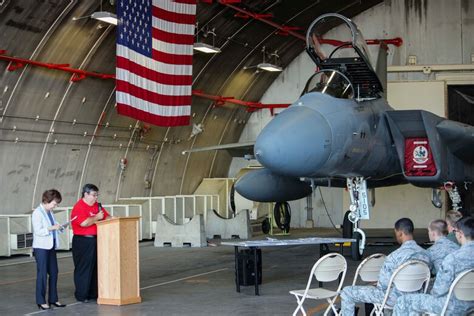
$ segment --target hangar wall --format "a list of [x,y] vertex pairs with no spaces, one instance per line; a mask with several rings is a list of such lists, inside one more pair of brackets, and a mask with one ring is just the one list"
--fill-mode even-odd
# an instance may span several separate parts
[[[236,105],[216,107],[213,101],[201,98],[193,98],[192,111],[192,122],[204,125],[204,131],[196,137],[190,137],[193,125],[173,128],[149,126],[127,117],[117,115],[115,108],[115,80],[103,80],[89,77],[73,83],[69,73],[26,65],[10,72],[7,61],[0,61],[0,196],[0,214],[21,214],[29,211],[40,202],[42,191],[51,188],[58,188],[63,196],[62,206],[72,205],[78,199],[83,183],[96,183],[101,190],[101,203],[112,203],[119,197],[184,194],[193,192],[204,177],[223,177],[227,172],[231,157],[225,153],[212,152],[182,155],[184,149],[237,141],[249,115],[244,108]],[[0,2],[0,50],[5,49],[9,55],[48,63],[67,64],[74,68],[108,74],[115,73],[115,27],[87,17],[93,12],[101,10],[114,11],[109,1],[83,0],[58,0],[44,1],[18,0]],[[262,31],[259,23],[229,19],[234,12],[219,4],[205,4],[198,14],[201,26],[211,19],[225,41],[218,43],[224,48],[220,56],[195,55],[193,63],[193,88],[202,89],[209,94],[230,95],[246,100],[258,100],[274,76],[270,74],[253,75],[243,70],[243,65],[261,59],[261,44],[274,35],[274,28],[268,27]],[[288,45],[288,58],[299,53],[302,48],[294,47],[274,36],[275,49],[280,49],[277,44]],[[247,31],[252,35],[246,47],[238,41],[229,40],[235,36],[246,42],[245,35]],[[119,162],[124,158],[128,159],[126,166]]]
[[[421,1],[413,1],[391,0],[378,5],[353,18],[366,39],[402,37],[404,45],[398,48],[389,45],[388,66],[406,65],[410,56],[416,56],[418,64],[430,65],[451,64],[471,64],[474,52],[474,42],[471,37],[474,32],[474,23],[470,17],[474,16],[474,6],[467,0],[445,1],[441,0]],[[440,217],[444,211],[434,208],[430,201],[431,190],[418,188],[410,185],[376,189],[376,204],[372,211],[372,220],[362,222],[362,227],[392,227],[395,220],[404,216],[413,217],[416,227],[425,227],[430,219]],[[442,116],[446,114],[446,81],[436,81],[437,77],[441,78],[443,73],[426,73],[420,72],[394,72],[389,74],[388,101],[394,108],[405,109],[424,109]],[[262,97],[261,102],[294,102],[301,92],[308,77],[313,73],[315,66],[306,53],[302,53],[280,75]],[[321,188],[323,200],[318,189],[313,195],[312,214],[315,226],[332,227],[328,213],[335,225],[342,223],[343,214],[348,207],[348,196],[342,189],[332,188]],[[241,136],[241,141],[250,141],[255,139],[261,129],[272,118],[267,110],[252,115]],[[296,227],[304,227],[306,218],[306,199],[291,202],[293,211],[291,224]],[[235,174],[236,169],[245,164],[243,160],[233,159],[229,174]],[[463,78],[474,85],[474,73],[462,73]],[[377,46],[369,46],[374,63],[377,55]]]

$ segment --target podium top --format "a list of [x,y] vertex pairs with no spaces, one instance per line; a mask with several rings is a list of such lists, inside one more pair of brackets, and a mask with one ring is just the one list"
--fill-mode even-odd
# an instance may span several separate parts
[[95,224],[99,226],[102,225],[106,225],[112,223],[122,222],[127,221],[137,221],[142,217],[138,216],[133,216],[129,217],[116,217],[109,219],[108,219],[101,221],[96,222]]

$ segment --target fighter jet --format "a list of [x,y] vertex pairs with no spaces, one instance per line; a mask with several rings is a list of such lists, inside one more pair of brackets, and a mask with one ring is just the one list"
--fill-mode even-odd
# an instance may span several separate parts
[[[377,75],[371,62],[365,40],[354,22],[340,14],[326,14],[317,18],[310,26],[306,34],[307,45],[306,50],[319,69],[308,81],[300,98],[288,108],[277,115],[259,134],[254,145],[254,155],[264,168],[247,174],[238,180],[234,188],[243,196],[253,201],[268,202],[279,202],[304,198],[317,186],[347,187],[351,198],[349,219],[354,223],[354,238],[360,240],[360,252],[364,250],[365,234],[357,225],[360,219],[368,219],[369,204],[367,200],[367,189],[409,183],[422,187],[447,187],[454,207],[460,207],[460,198],[455,186],[468,184],[474,180],[474,127],[446,119],[422,110],[393,110],[383,96],[386,79],[384,75]],[[324,51],[324,37],[334,26],[339,26],[338,34],[344,34],[340,45],[330,51]]]

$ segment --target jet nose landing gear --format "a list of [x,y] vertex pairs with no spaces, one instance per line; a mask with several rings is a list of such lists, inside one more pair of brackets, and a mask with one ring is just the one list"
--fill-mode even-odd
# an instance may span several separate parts
[[352,243],[351,248],[352,257],[355,261],[361,259],[365,248],[366,236],[363,230],[358,227],[360,219],[369,219],[369,206],[366,180],[362,177],[347,178],[347,186],[350,196],[351,204],[347,216],[347,220],[343,221],[345,226],[347,221],[353,224],[352,235],[351,237],[357,241]]

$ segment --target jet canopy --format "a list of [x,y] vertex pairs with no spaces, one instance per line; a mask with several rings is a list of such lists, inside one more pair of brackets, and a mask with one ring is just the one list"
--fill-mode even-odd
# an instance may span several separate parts
[[343,74],[338,71],[334,70],[323,70],[316,73],[309,78],[303,91],[302,94],[303,95],[310,92],[318,92],[330,95],[336,98],[351,99],[354,97],[354,93],[352,85],[348,78]]
[[333,13],[323,15],[317,18],[309,27],[306,37],[307,45],[306,49],[311,58],[317,65],[320,70],[333,70],[344,75],[350,82],[354,90],[355,98],[358,100],[371,99],[380,97],[379,93],[384,91],[382,85],[374,70],[374,68],[370,61],[368,49],[365,40],[357,27],[350,19],[338,14]]

